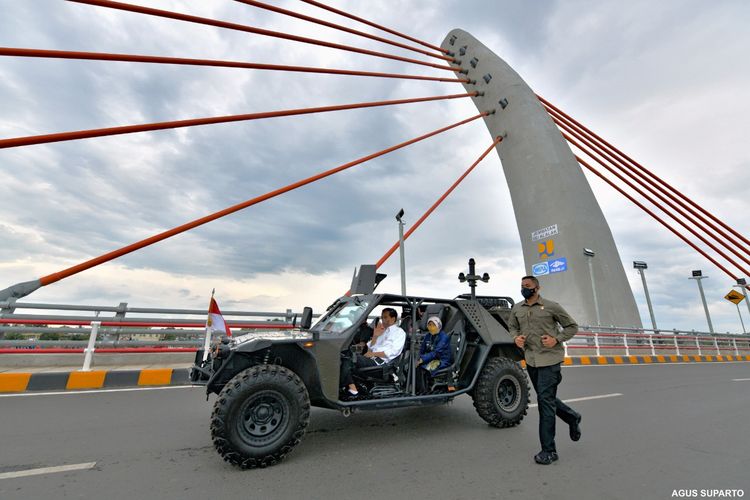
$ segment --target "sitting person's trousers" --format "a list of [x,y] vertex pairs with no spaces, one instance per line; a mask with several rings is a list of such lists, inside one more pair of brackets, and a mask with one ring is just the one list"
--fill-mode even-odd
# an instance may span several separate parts
[[353,358],[349,356],[342,358],[341,365],[341,379],[340,377],[342,387],[344,387],[354,383],[352,373],[357,371],[360,369],[369,367],[378,366],[386,363],[379,358],[366,357],[356,353]]

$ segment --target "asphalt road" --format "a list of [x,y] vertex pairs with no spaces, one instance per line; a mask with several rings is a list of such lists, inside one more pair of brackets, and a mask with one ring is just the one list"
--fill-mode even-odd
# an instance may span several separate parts
[[[506,430],[490,428],[477,416],[467,395],[446,406],[358,413],[348,418],[329,410],[314,410],[308,432],[300,446],[281,464],[264,470],[241,471],[225,464],[215,452],[209,439],[208,422],[213,400],[207,403],[201,388],[177,388],[131,392],[0,397],[0,499],[150,499],[346,498],[473,499],[516,497],[554,499],[670,499],[675,490],[742,489],[750,499],[750,363],[565,367],[560,397],[570,399],[618,393],[623,395],[570,403],[583,414],[583,440],[572,444],[563,425],[557,433],[560,461],[546,467],[533,464],[532,455],[538,451],[536,407],[518,427]],[[8,478],[8,473],[38,468],[97,462],[90,469]]]

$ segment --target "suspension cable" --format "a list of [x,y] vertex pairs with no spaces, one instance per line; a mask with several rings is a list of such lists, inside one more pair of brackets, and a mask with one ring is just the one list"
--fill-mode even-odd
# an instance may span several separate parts
[[448,53],[448,50],[442,48],[396,31],[359,17],[329,6],[314,0],[301,0],[304,2],[320,8],[363,23],[370,26],[419,44],[426,47],[436,50],[442,53]]
[[234,0],[236,1],[251,6],[267,10],[314,23],[380,42],[415,52],[450,62],[456,60],[452,57],[441,54],[438,54],[374,35],[320,19],[257,1],[258,0]]
[[[406,240],[434,211],[455,189],[474,169],[500,142],[504,139],[500,136],[495,139],[490,147],[485,150],[479,157],[447,190],[404,234],[404,240]],[[376,262],[376,268],[379,268],[396,250],[400,246],[398,241]]]
[[166,18],[223,28],[310,44],[352,52],[388,59],[411,63],[451,71],[458,71],[462,68],[435,64],[428,62],[404,57],[321,40],[294,35],[287,33],[263,29],[255,27],[175,12],[108,0],[66,0],[72,2],[115,9]]
[[129,62],[203,66],[291,72],[298,72],[373,77],[458,83],[470,83],[469,78],[448,78],[417,75],[375,72],[302,66],[280,65],[237,61],[183,58],[157,56],[71,51],[0,47],[0,56],[6,56],[46,58]]
[[673,228],[666,222],[614,183],[600,172],[594,168],[577,156],[575,156],[576,160],[583,166],[599,177],[616,190],[656,220],[683,241],[736,281],[737,277],[713,258],[684,236],[680,232]]
[[720,225],[725,229],[741,240],[746,244],[750,245],[750,241],[738,232],[678,190],[645,167],[640,164],[585,126],[564,112],[542,97],[537,95],[538,99],[549,109],[553,109],[568,119],[575,125],[595,139],[602,145],[609,150],[632,165],[686,202],[694,207]]
[[413,103],[453,99],[477,96],[477,91],[472,93],[381,101],[310,108],[305,108],[245,114],[172,121],[75,131],[14,138],[0,140],[0,149],[46,143],[75,140],[89,138],[177,128],[211,124],[253,120],[320,113],[345,110],[377,107]]
[[[551,108],[546,108],[552,117],[553,121],[582,141],[590,148],[594,149],[600,156],[604,157],[614,166],[622,171],[627,172],[629,176],[677,212],[748,264],[750,264],[750,260],[725,241],[716,236],[693,218],[694,217],[701,221],[731,243],[747,254],[750,250],[734,239],[720,228],[715,225],[670,193],[658,188],[652,181],[642,175],[635,169],[594,142],[592,138],[579,130],[567,119]],[[684,208],[690,215],[680,208]]]
[[[612,167],[608,165],[593,154],[584,147],[577,141],[569,136],[564,132],[562,132],[563,137],[581,151],[585,153],[594,160],[617,177],[621,181],[655,206],[659,206],[652,196],[650,196],[627,179],[621,174],[612,169]],[[694,235],[702,242],[734,266],[740,270],[746,275],[750,275],[750,273],[725,253],[714,245],[693,228],[677,217],[673,213],[663,210],[667,215],[673,219],[684,228]]]
[[40,278],[40,285],[44,286],[130,253],[233,213],[330,176],[355,166],[460,126],[471,122],[489,114],[487,111],[474,116],[401,143],[334,168],[296,182],[198,219],[163,232],[63,270]]

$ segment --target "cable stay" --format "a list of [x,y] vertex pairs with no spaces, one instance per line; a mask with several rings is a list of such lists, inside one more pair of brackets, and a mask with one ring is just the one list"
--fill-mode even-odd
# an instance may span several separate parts
[[31,145],[134,133],[231,122],[248,121],[280,117],[312,114],[336,111],[377,107],[463,98],[476,96],[478,92],[471,93],[391,100],[297,109],[203,118],[172,121],[75,131],[23,137],[4,139],[0,140],[0,149]]
[[404,62],[426,66],[437,69],[446,70],[455,72],[462,71],[459,67],[446,66],[386,53],[311,38],[229,22],[175,12],[108,0],[66,0],[71,2],[126,11],[165,18],[194,23],[282,39],[325,47]]
[[397,47],[407,50],[413,51],[421,54],[451,62],[455,60],[453,57],[447,56],[442,53],[434,54],[436,53],[384,38],[361,31],[313,17],[254,0],[234,0],[240,3],[274,12],[331,28]]
[[321,2],[313,0],[301,0],[304,2],[353,20],[357,21],[385,32],[408,40],[421,45],[442,53],[448,53],[447,50],[435,45],[428,43],[375,23],[324,4]]
[[275,190],[179,226],[68,268],[42,277],[37,280],[16,284],[0,292],[0,301],[12,297],[19,298],[29,294],[40,287],[45,286],[148,246],[231,214],[254,205],[364,163],[371,160],[474,121],[488,115],[488,111],[479,114],[387,148],[334,168],[325,171]]
[[236,61],[171,57],[127,54],[69,51],[4,47],[0,47],[0,56],[86,60],[127,62],[219,67],[288,72],[316,73],[324,74],[358,76],[456,83],[470,83],[469,78],[450,78],[405,74],[376,72],[316,67],[285,65],[270,64]]

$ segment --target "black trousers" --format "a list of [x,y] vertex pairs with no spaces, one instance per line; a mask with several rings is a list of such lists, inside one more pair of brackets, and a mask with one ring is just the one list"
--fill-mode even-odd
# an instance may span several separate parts
[[380,364],[373,358],[369,358],[359,354],[355,354],[353,358],[348,356],[341,359],[341,372],[340,379],[342,387],[344,387],[354,383],[352,376],[352,372],[358,369],[368,367],[377,366]]
[[578,416],[577,412],[557,398],[557,388],[562,379],[560,363],[554,365],[542,367],[533,367],[527,364],[527,371],[537,395],[539,414],[539,435],[542,451],[556,452],[555,437],[556,415],[569,425],[574,424]]

